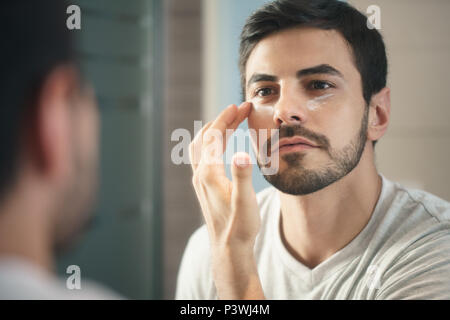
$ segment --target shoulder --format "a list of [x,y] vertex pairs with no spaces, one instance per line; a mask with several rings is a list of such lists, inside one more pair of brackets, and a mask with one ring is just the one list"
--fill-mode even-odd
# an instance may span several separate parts
[[416,189],[410,188],[405,187],[398,183],[394,183],[398,194],[398,201],[406,205],[406,208],[412,209],[416,207],[421,210],[432,218],[440,222],[450,221],[450,203],[442,199],[437,196],[423,190]]
[[65,279],[54,276],[45,272],[38,267],[28,262],[15,258],[10,259],[3,259],[0,262],[0,287],[5,290],[0,290],[0,299],[37,300],[115,300],[124,298],[103,286],[92,281],[80,279],[80,289],[69,290]]
[[190,268],[202,266],[209,264],[210,256],[210,244],[207,229],[205,224],[196,230],[190,237],[183,255],[182,267],[192,269]]
[[385,248],[383,278],[383,284],[378,293],[378,298],[385,299],[450,299],[450,203],[426,191],[404,187],[398,183],[387,182],[390,184],[388,199],[390,199],[383,226],[381,226],[384,236],[378,238],[382,240],[381,246]]
[[207,232],[206,225],[203,225],[192,234],[188,242],[183,255],[178,275],[176,293],[176,300],[195,300],[216,299],[214,285],[212,277],[210,260],[210,246],[209,237]]
[[384,178],[385,187],[380,205],[380,223],[378,236],[383,239],[385,243],[403,251],[408,247],[419,243],[425,239],[432,238],[441,233],[448,233],[450,230],[450,203],[428,192],[416,189],[408,188],[398,183],[390,181]]
[[382,286],[378,293],[378,299],[450,299],[450,229],[445,229],[429,235],[417,241],[401,252],[385,271],[382,278]]
[[187,246],[189,248],[194,246],[197,250],[197,254],[202,254],[206,252],[209,252],[209,238],[207,230],[206,225],[203,225],[197,229],[191,236],[189,239]]
[[450,203],[426,191],[404,187],[401,184],[395,183],[395,200],[391,207],[390,218],[392,224],[396,229],[395,235],[397,240],[403,240],[397,244],[404,244],[406,251],[412,249],[421,244],[443,236],[448,236],[450,233]]

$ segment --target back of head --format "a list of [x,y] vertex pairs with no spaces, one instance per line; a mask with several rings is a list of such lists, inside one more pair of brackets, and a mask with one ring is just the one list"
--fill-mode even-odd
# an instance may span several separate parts
[[0,51],[0,178],[0,200],[14,181],[18,170],[17,166],[19,149],[19,141],[24,123],[23,119],[26,114],[32,111],[34,101],[45,78],[58,65],[75,61],[75,56],[72,36],[66,25],[66,12],[67,4],[61,0],[10,0],[0,2],[0,37],[2,44]]

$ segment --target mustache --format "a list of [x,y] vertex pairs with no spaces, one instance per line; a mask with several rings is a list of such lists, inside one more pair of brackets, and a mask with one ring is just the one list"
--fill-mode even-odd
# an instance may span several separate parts
[[[329,149],[330,145],[329,139],[324,135],[314,132],[300,125],[286,125],[280,127],[278,133],[279,135],[278,140],[285,138],[291,138],[297,136],[305,138],[316,144],[318,146],[327,150]],[[274,135],[270,136],[264,144],[264,149],[271,153],[272,147],[279,141],[274,141]]]

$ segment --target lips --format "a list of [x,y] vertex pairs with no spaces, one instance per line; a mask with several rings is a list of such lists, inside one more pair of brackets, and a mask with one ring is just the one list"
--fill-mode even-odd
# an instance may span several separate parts
[[276,152],[280,150],[281,151],[282,150],[295,149],[295,147],[299,147],[299,148],[303,147],[303,149],[308,148],[319,148],[318,146],[306,139],[301,137],[293,137],[291,138],[284,138],[279,141],[278,145],[275,145],[273,150]]

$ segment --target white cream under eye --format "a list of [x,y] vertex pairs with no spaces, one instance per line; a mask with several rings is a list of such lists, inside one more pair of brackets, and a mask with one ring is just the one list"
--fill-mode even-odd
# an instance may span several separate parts
[[274,111],[274,107],[269,105],[270,106],[264,105],[257,105],[253,104],[254,110],[256,112],[257,112],[262,115],[273,115]]
[[308,101],[307,104],[307,106],[308,110],[313,111],[315,111],[319,109],[322,105],[326,103],[326,100],[335,95],[333,94],[327,94],[325,95],[324,95]]

